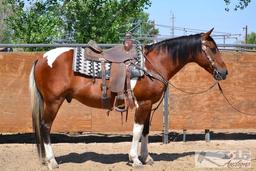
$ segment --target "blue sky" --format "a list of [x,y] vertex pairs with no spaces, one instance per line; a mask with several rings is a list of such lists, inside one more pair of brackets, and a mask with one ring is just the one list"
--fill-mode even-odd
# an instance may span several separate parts
[[[214,27],[216,32],[212,33],[219,35],[227,33],[236,34],[241,34],[241,36],[237,35],[233,35],[239,40],[243,40],[245,32],[243,27],[248,26],[248,33],[252,32],[256,32],[256,2],[254,1],[251,2],[248,7],[243,10],[234,11],[233,8],[235,4],[239,0],[233,0],[230,6],[230,12],[225,11],[226,6],[223,0],[151,0],[152,4],[146,12],[148,12],[150,20],[154,20],[157,25],[172,25],[171,18],[171,14],[173,13],[175,18],[174,21],[174,26],[176,27],[197,29],[204,30],[208,30]],[[171,35],[171,29],[160,26],[156,26],[159,28],[161,35]],[[193,32],[187,31],[189,32],[183,31],[175,30],[174,34],[177,36],[187,34],[193,34]],[[233,43],[238,40],[231,38],[230,39],[226,39],[226,43]],[[223,43],[223,38],[216,41],[222,43]]]

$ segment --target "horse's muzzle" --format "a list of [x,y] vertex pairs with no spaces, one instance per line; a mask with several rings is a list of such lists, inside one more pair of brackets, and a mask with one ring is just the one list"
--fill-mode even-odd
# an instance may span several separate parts
[[225,69],[221,69],[217,70],[219,69],[214,69],[213,74],[214,78],[217,80],[225,80],[227,75],[228,75],[228,71]]

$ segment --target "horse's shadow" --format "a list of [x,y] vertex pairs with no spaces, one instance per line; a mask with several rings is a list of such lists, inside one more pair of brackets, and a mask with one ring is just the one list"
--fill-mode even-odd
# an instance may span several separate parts
[[[77,153],[72,153],[62,156],[56,157],[56,159],[60,164],[69,163],[83,163],[87,161],[92,161],[104,164],[112,164],[120,162],[128,162],[128,154],[121,153],[115,154],[101,154],[93,152],[86,152],[84,153],[79,154]],[[151,157],[153,158],[155,162],[160,161],[173,161],[180,158],[187,156],[194,155],[195,152],[185,152],[181,153],[163,153],[159,154],[155,153],[150,153]]]

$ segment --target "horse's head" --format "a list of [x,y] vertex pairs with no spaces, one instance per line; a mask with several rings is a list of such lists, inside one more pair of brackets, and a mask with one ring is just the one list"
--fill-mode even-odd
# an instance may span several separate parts
[[210,31],[201,34],[202,49],[202,53],[196,57],[194,62],[198,63],[201,66],[205,69],[210,73],[211,73],[216,80],[225,80],[228,73],[227,68],[223,60],[222,59],[221,54],[215,42],[210,35],[213,30],[212,28]]

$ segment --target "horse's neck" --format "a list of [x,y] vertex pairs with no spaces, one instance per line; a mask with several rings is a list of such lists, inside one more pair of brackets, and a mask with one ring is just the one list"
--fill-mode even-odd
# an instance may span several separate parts
[[[161,54],[156,57],[155,56],[153,53],[152,55],[148,55],[148,58],[151,64],[147,65],[150,66],[152,65],[152,68],[161,74],[165,79],[169,80],[178,72],[188,63],[191,61],[189,59],[185,61],[178,59],[177,58],[176,62],[172,59],[174,59],[172,56],[166,55]],[[147,68],[150,69],[151,67]]]
[[170,57],[169,58],[171,66],[170,64],[169,69],[167,69],[168,73],[167,79],[169,80],[177,73],[188,63],[189,63],[189,60],[182,62],[181,62],[182,60],[177,59],[177,62],[174,62],[174,60],[171,60],[174,58]]

